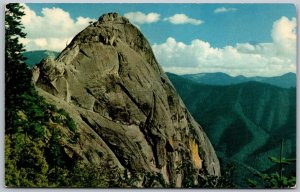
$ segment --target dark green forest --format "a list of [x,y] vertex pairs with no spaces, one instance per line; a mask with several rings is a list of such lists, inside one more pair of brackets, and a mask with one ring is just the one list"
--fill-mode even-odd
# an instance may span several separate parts
[[[271,173],[278,171],[278,165],[268,159],[270,157],[279,157],[280,151],[280,142],[284,139],[284,150],[282,155],[288,159],[292,159],[296,157],[296,88],[282,88],[268,84],[256,82],[249,82],[233,85],[222,86],[201,84],[184,78],[177,75],[168,73],[168,76],[187,107],[194,117],[203,127],[214,147],[221,162],[223,170],[227,167],[235,167],[232,176],[234,181],[243,187],[247,186],[246,178],[258,172]],[[296,172],[295,162],[285,166],[284,174],[291,176],[295,176]]]

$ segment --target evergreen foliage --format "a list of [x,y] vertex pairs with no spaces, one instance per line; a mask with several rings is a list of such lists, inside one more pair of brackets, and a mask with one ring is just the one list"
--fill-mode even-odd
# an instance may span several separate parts
[[25,38],[26,34],[22,32],[23,27],[20,20],[24,14],[22,10],[23,8],[18,4],[13,3],[6,5],[5,14],[5,85],[6,87],[5,92],[6,106],[5,110],[6,118],[6,132],[12,132],[13,126],[13,120],[16,116],[16,108],[22,106],[22,97],[26,97],[29,93],[33,91],[31,84],[31,77],[30,72],[25,63],[25,58],[21,55],[24,50],[24,46],[19,42],[19,38]]
[[296,185],[296,177],[294,176],[289,175],[285,176],[283,173],[284,169],[284,165],[288,165],[297,161],[294,159],[287,159],[283,158],[283,140],[281,140],[280,151],[279,159],[275,157],[269,157],[269,160],[279,166],[279,174],[277,171],[274,173],[259,173],[255,175],[257,178],[256,180],[250,179],[248,179],[248,183],[250,187],[255,188],[288,188],[295,187]]

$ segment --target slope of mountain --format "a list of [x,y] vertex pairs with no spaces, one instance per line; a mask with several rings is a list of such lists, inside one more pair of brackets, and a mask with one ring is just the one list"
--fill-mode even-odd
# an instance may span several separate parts
[[264,83],[268,83],[269,84],[274,85],[285,88],[296,87],[296,75],[297,74],[289,72],[291,73],[287,73],[280,76],[272,77],[255,77],[249,78],[253,81],[256,81]]
[[49,57],[54,59],[55,58],[57,57],[59,53],[54,51],[44,50],[40,50],[36,51],[31,51],[25,52],[24,51],[23,56],[27,58],[26,62],[31,69],[34,65],[35,65],[41,62],[42,59],[47,58]]
[[168,73],[168,76],[189,110],[198,122],[203,126],[215,149],[221,161],[231,160],[242,163],[257,170],[263,171],[268,169],[275,165],[268,160],[269,156],[279,157],[280,140],[284,138],[284,157],[295,158],[296,154],[296,88],[291,88],[287,89],[257,82],[250,82],[227,86],[216,86],[200,84],[186,79],[177,75]]
[[[80,32],[55,60],[49,58],[44,60],[33,69],[33,80],[40,94],[50,103],[64,109],[76,123],[80,136],[77,144],[65,144],[70,156],[76,156],[88,164],[97,164],[100,160],[107,159],[111,166],[123,170],[138,181],[137,185],[146,187],[161,186],[166,182],[170,186],[182,187],[190,178],[194,183],[193,175],[197,174],[200,170],[216,176],[220,176],[220,168],[218,159],[212,146],[202,128],[193,118],[185,107],[181,99],[156,60],[149,44],[141,32],[125,18],[121,17],[115,13],[110,13],[102,16],[95,22]],[[154,176],[149,179],[148,174]]]
[[211,85],[226,85],[237,84],[252,81],[266,83],[277,86],[285,88],[296,87],[296,74],[294,73],[287,73],[280,76],[270,77],[261,77],[257,76],[253,77],[246,77],[241,75],[234,77],[231,76],[224,73],[219,72],[217,73],[209,73],[189,74],[183,75],[181,76],[185,78],[196,82],[199,83]]

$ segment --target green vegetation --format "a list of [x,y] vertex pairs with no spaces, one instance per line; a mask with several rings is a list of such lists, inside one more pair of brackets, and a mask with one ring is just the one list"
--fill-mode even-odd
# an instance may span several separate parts
[[276,171],[276,173],[266,174],[259,174],[255,175],[257,178],[257,180],[248,179],[250,180],[248,180],[250,188],[288,188],[295,187],[296,183],[296,177],[292,176],[287,176],[289,177],[284,176],[280,176]]
[[[23,45],[17,40],[21,37],[24,39],[25,35],[22,31],[22,27],[20,20],[23,15],[22,8],[19,4],[7,4],[5,12],[5,28],[6,32],[5,51],[5,63],[6,67],[5,76],[6,90],[5,94],[6,102],[5,115],[6,113],[5,146],[5,178],[6,185],[11,187],[18,186],[31,186],[40,187],[49,185],[48,173],[55,167],[47,160],[46,151],[62,151],[61,146],[57,144],[58,135],[50,132],[54,127],[50,125],[53,118],[52,113],[57,112],[49,110],[51,108],[37,93],[31,83],[31,73],[24,62],[25,58],[21,54],[24,50]],[[59,154],[53,156],[50,152],[48,160],[58,158]]]
[[185,188],[235,188],[236,186],[231,179],[232,175],[232,168],[228,167],[225,170],[222,175],[223,176],[216,176],[208,174],[207,172],[202,169],[198,171],[194,170],[193,165],[192,167],[192,162],[185,160],[181,166],[184,168],[183,179],[182,186]]

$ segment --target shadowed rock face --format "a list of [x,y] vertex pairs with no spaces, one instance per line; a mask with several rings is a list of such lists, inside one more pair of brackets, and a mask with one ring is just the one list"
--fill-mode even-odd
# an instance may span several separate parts
[[[78,145],[69,145],[67,150],[72,150],[87,163],[96,163],[101,158],[108,158],[113,166],[117,166],[121,169],[127,169],[133,173],[138,173],[142,179],[145,172],[156,173],[161,173],[167,183],[175,183],[179,188],[184,177],[184,169],[183,162],[190,162],[195,170],[204,169],[211,175],[220,175],[219,163],[212,146],[206,135],[187,110],[171,83],[157,62],[149,44],[143,34],[125,18],[115,13],[110,13],[102,16],[95,22],[79,33],[55,60],[45,60],[33,69],[35,83],[41,94],[51,103],[65,109],[76,122],[80,132],[80,139]],[[101,157],[97,154],[100,149]]]

